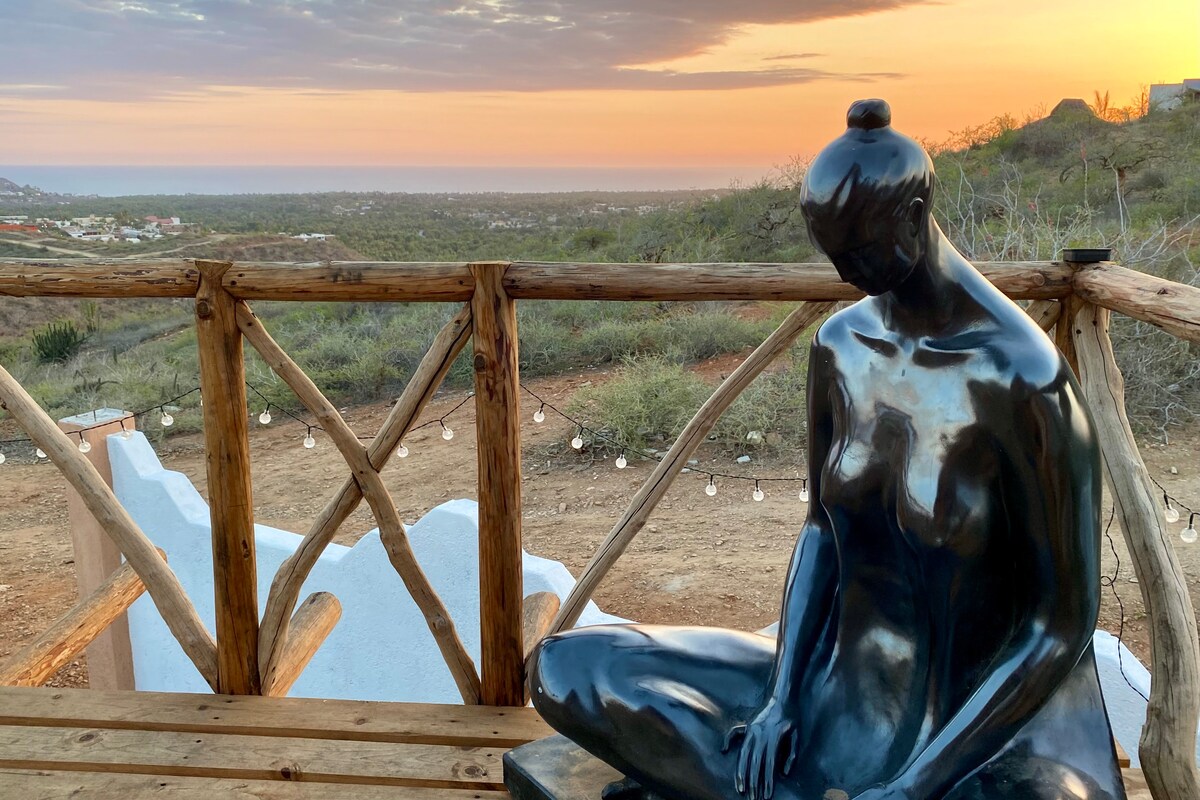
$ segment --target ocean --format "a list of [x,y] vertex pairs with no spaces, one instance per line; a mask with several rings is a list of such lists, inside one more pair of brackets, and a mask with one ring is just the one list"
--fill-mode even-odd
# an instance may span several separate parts
[[114,196],[165,194],[252,194],[330,192],[393,192],[426,193],[617,191],[725,188],[736,182],[752,182],[769,174],[769,167],[650,168],[592,168],[389,166],[126,166],[118,165],[42,166],[0,165],[0,177],[58,194]]

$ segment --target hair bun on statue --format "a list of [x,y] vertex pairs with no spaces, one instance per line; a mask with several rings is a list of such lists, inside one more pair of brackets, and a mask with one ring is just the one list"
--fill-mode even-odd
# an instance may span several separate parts
[[873,130],[886,127],[891,124],[891,114],[890,107],[887,102],[881,99],[867,99],[854,102],[849,109],[847,116],[847,126],[852,129]]

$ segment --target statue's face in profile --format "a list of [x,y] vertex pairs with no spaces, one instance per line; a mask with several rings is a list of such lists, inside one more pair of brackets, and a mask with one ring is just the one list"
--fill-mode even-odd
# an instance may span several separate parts
[[894,289],[908,278],[925,248],[924,202],[919,198],[911,198],[908,202],[890,210],[867,202],[853,211],[842,209],[839,213],[827,214],[823,210],[805,209],[805,216],[811,241],[829,257],[842,279],[869,295],[878,296]]

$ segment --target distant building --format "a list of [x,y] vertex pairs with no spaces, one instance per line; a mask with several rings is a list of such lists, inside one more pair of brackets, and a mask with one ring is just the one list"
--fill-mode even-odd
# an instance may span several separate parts
[[291,238],[307,242],[310,241],[326,241],[327,239],[334,238],[334,235],[321,233],[304,233],[292,236]]
[[1154,111],[1171,111],[1181,106],[1186,102],[1194,102],[1200,99],[1200,78],[1185,80],[1177,84],[1152,84],[1149,91],[1149,108]]

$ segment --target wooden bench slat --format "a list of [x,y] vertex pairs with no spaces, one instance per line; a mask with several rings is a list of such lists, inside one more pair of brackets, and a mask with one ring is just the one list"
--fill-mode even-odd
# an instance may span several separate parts
[[342,800],[509,800],[507,792],[372,786],[345,784],[319,784],[298,782],[221,779],[150,775],[0,769],[0,797],[22,800],[64,800],[76,797],[91,800],[137,800],[168,797],[172,800]]
[[504,748],[465,748],[435,745],[364,742],[183,732],[15,726],[0,728],[0,767],[12,769],[65,770],[265,780],[283,780],[495,790],[503,788],[502,759]]
[[554,733],[531,708],[516,708],[242,696],[0,687],[0,725],[100,728],[152,731],[188,731],[264,736],[510,748]]

